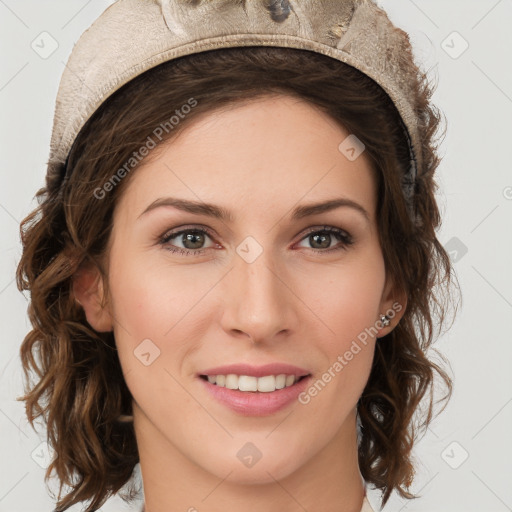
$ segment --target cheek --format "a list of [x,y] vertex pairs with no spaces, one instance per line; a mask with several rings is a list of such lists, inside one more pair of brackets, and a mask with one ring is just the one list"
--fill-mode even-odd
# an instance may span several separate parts
[[324,269],[324,279],[320,273],[315,275],[317,286],[312,286],[311,280],[307,280],[308,292],[306,302],[320,321],[325,336],[316,337],[317,343],[316,350],[323,355],[322,369],[316,382],[306,392],[303,403],[315,401],[319,415],[328,402],[343,417],[349,408],[355,405],[365,386],[370,373],[374,352],[380,301],[385,279],[385,271],[380,252],[376,250],[354,259],[334,272],[332,267]]
[[197,304],[208,285],[204,280],[200,281],[194,273],[181,268],[171,268],[165,264],[165,259],[152,260],[143,254],[138,257],[118,258],[117,263],[112,269],[109,278],[109,284],[111,291],[113,312],[116,320],[132,338],[151,337],[161,339]]
[[[209,320],[205,297],[218,281],[218,276],[209,271],[200,273],[192,267],[169,267],[163,257],[148,263],[149,258],[143,256],[112,260],[119,262],[111,267],[109,281],[115,329],[115,337],[121,363],[125,372],[136,370],[138,374],[145,371],[143,363],[153,361],[151,368],[164,367],[174,374],[184,371],[181,364],[189,352],[195,350],[209,324]],[[155,372],[148,373],[150,380]]]
[[379,310],[385,279],[385,269],[380,251],[376,250],[351,255],[341,264],[336,267],[329,265],[324,268],[320,267],[308,277],[302,280],[302,284],[297,283],[300,296],[309,307],[316,318],[320,320],[325,327],[326,341],[325,351],[332,356],[333,352],[341,350],[360,334],[374,326],[379,317]]
[[[179,383],[183,380],[182,363],[186,358],[189,351],[194,349],[195,345],[186,332],[188,315],[195,311],[194,306],[204,293],[180,272],[171,272],[155,265],[139,262],[135,258],[129,261],[120,262],[109,276],[114,322],[115,341],[122,370],[128,387],[135,401],[146,411],[152,411],[168,425],[172,425],[172,411],[178,408],[183,411],[182,418],[194,408]],[[166,401],[160,403],[161,397],[167,397]]]
[[[138,373],[144,370],[146,363],[150,363],[154,369],[153,361],[161,361],[163,345],[161,341],[162,334],[170,329],[176,321],[177,312],[175,307],[169,307],[169,304],[181,304],[177,299],[176,286],[162,286],[162,272],[153,266],[143,262],[142,258],[131,256],[122,256],[123,252],[120,248],[113,248],[111,252],[111,261],[109,277],[109,283],[111,303],[111,309],[113,316],[115,338],[120,360],[125,376],[133,370]],[[130,255],[130,250],[125,252]]]

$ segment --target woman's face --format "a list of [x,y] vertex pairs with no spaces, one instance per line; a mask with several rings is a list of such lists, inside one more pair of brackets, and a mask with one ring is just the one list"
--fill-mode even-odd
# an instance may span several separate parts
[[[307,103],[289,96],[269,96],[198,118],[135,171],[115,210],[109,258],[109,311],[125,379],[132,394],[137,438],[142,459],[177,461],[184,468],[194,467],[233,481],[261,483],[283,478],[326,453],[326,448],[341,450],[354,446],[356,405],[369,377],[376,336],[387,334],[397,322],[398,314],[387,329],[378,320],[396,304],[386,274],[376,226],[376,182],[367,156],[342,127]],[[345,204],[335,208],[307,209],[310,205],[343,200]],[[239,379],[232,376],[213,385],[204,375],[247,375]],[[308,376],[291,386],[269,391],[292,382],[276,375]],[[260,386],[261,391],[241,391],[228,388],[238,386]],[[248,365],[253,368],[215,369],[231,365]]]

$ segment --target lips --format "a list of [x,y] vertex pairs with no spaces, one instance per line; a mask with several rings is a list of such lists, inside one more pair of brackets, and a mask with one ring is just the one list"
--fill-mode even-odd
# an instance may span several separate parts
[[228,375],[229,374],[253,376],[254,377],[261,377],[269,375],[280,375],[278,374],[294,375],[297,380],[301,377],[311,374],[308,370],[286,363],[272,363],[260,366],[255,366],[241,363],[241,364],[224,365],[208,369],[198,372],[198,376]]
[[[258,367],[246,364],[238,364],[219,366],[199,372],[197,376],[206,392],[220,404],[240,415],[247,416],[264,416],[273,414],[295,403],[299,394],[304,391],[311,381],[311,375],[306,369],[283,363],[272,363]],[[260,381],[267,376],[287,376],[288,384],[281,388],[277,388],[272,391],[272,387],[263,386],[264,391],[255,390],[253,385],[246,391],[239,390],[216,384],[215,381],[220,377],[223,382],[225,378],[237,381],[240,376],[247,381],[258,381],[258,388],[260,388]]]

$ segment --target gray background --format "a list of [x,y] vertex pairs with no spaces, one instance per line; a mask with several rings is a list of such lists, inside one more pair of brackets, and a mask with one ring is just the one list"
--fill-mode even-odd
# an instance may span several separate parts
[[[462,289],[463,306],[451,330],[439,338],[436,347],[450,359],[455,383],[454,398],[415,448],[418,475],[412,489],[423,497],[411,502],[393,496],[384,511],[501,512],[512,510],[512,435],[512,374],[511,370],[512,274],[509,267],[512,260],[512,171],[509,157],[511,145],[512,83],[511,59],[512,41],[512,0],[384,0],[380,2],[394,22],[409,32],[418,59],[439,84],[433,100],[447,115],[447,135],[440,149],[444,159],[439,169],[439,199],[444,219],[438,238],[451,252]],[[30,327],[26,313],[27,299],[15,288],[14,271],[20,255],[19,222],[34,206],[33,195],[43,183],[48,154],[55,98],[64,65],[77,38],[112,1],[108,0],[0,0],[1,73],[0,78],[1,144],[0,231],[0,319],[2,327],[0,359],[0,512],[40,512],[54,508],[44,485],[44,430],[34,433],[25,418],[23,404],[14,400],[22,393],[21,368],[18,353],[20,343]],[[101,508],[106,512],[129,510],[120,499],[114,498]],[[369,500],[377,508],[379,492],[370,491]],[[58,45],[50,56],[42,52],[52,50],[52,45]]]

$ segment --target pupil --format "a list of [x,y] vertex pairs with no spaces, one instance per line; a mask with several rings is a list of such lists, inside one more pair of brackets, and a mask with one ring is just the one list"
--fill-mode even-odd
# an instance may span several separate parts
[[[200,247],[203,241],[203,239],[202,241],[203,235],[200,233],[196,232],[192,232],[185,235],[183,240],[184,246],[191,249],[195,249]],[[187,245],[188,242],[192,242],[193,246],[192,247],[188,246]],[[199,241],[196,240],[198,239]]]
[[322,248],[329,247],[330,243],[330,235],[322,235],[316,234],[311,237],[314,241],[313,244],[316,243],[317,243],[317,239],[319,238],[323,239],[324,243],[326,240],[328,241],[327,245],[324,244],[323,243]]

